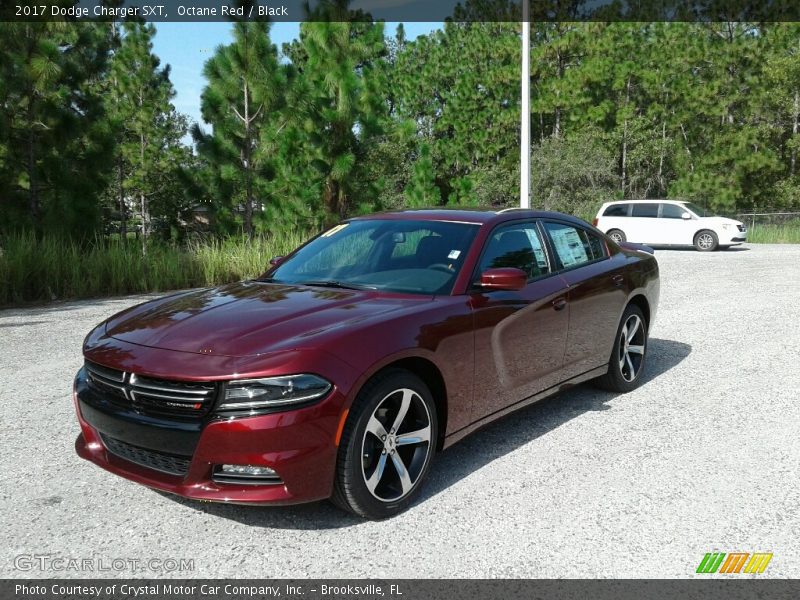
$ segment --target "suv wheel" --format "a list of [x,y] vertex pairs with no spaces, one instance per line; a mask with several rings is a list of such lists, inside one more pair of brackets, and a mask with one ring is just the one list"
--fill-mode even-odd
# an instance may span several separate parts
[[694,240],[694,246],[699,251],[708,252],[716,250],[718,246],[718,237],[713,231],[707,230],[702,230],[696,234]]

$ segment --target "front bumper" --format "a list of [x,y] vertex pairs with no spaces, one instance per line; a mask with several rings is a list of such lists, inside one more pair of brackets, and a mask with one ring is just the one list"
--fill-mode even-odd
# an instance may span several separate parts
[[[213,419],[193,424],[160,422],[108,407],[87,384],[82,369],[76,377],[74,399],[81,430],[75,445],[78,455],[110,472],[146,486],[196,500],[251,504],[294,504],[328,498],[332,491],[337,451],[336,437],[346,397],[336,388],[317,404],[298,409],[259,416],[230,419]],[[124,458],[110,451],[102,439],[103,435],[155,454],[180,455],[188,459],[188,468],[184,475],[171,474]],[[214,482],[212,478],[214,467],[223,464],[264,466],[275,469],[281,482],[261,485]]]
[[737,245],[746,242],[747,238],[747,229],[743,231],[733,230],[725,230],[719,234],[719,241],[720,245]]

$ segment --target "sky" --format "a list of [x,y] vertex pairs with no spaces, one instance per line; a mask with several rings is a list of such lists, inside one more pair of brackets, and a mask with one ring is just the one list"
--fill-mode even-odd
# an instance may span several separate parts
[[[203,65],[212,55],[218,45],[231,43],[231,22],[202,22],[188,23],[164,22],[155,24],[157,32],[153,40],[154,52],[160,59],[162,65],[168,64],[172,67],[170,77],[176,92],[173,103],[178,111],[186,115],[194,122],[202,123],[200,111],[200,98],[205,82],[202,73]],[[272,24],[271,37],[274,44],[280,49],[283,43],[297,38],[299,34],[299,23],[295,22],[279,23]],[[407,39],[412,40],[419,36],[443,27],[441,23],[430,23],[412,22],[404,24]],[[385,33],[390,36],[394,34],[398,23],[386,23]]]

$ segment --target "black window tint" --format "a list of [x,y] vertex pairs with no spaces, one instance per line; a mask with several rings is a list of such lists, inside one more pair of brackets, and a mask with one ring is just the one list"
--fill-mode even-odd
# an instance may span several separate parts
[[[545,222],[545,227],[548,232],[556,254],[561,264],[565,268],[575,267],[595,260],[595,250],[590,239],[590,234],[584,229],[560,223],[550,222]],[[600,250],[602,257],[604,252]]]
[[607,207],[603,215],[609,217],[623,217],[627,216],[629,205],[627,204],[619,204]]
[[492,235],[487,243],[485,252],[481,260],[479,273],[491,268],[511,267],[520,269],[526,272],[531,279],[549,273],[549,269],[545,252],[534,223],[524,223],[511,225],[498,228]]
[[656,218],[658,215],[658,203],[643,203],[639,204],[633,204],[632,217],[641,217]]
[[661,214],[662,218],[681,219],[684,212],[688,212],[686,210],[679,206],[671,204],[662,204],[662,212]]
[[605,244],[600,237],[591,232],[585,232],[588,237],[588,242],[591,252],[593,259],[596,260],[605,257],[607,249]]

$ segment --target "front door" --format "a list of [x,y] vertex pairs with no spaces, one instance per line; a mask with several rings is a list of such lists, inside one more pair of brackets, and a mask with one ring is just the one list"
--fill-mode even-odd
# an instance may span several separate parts
[[554,273],[535,223],[531,221],[499,226],[488,238],[478,269],[474,276],[476,281],[487,268],[514,267],[528,272],[529,280],[525,288],[518,291],[483,291],[477,286],[472,289],[471,298],[475,327],[475,386],[473,422],[559,383],[568,330],[569,308],[566,302],[567,286],[562,278]]

